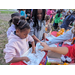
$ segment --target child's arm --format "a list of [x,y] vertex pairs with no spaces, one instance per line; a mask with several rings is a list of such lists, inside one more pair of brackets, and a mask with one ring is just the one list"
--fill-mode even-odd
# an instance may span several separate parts
[[45,42],[46,40],[45,33],[43,33],[43,38]]
[[35,35],[31,36],[34,37],[32,38],[38,42],[41,42]]
[[41,44],[44,48],[43,47],[42,51],[46,51],[50,50],[57,53],[65,55],[68,53],[68,48],[66,47],[50,47],[45,43],[41,43]]
[[35,42],[33,42],[35,41],[31,42],[32,46],[32,53],[35,53]]
[[72,26],[70,25],[68,26],[72,28]]
[[52,29],[50,30],[50,34],[51,36]]
[[29,58],[27,57],[13,57],[13,59],[8,63],[13,63],[25,60],[27,63],[29,60]]

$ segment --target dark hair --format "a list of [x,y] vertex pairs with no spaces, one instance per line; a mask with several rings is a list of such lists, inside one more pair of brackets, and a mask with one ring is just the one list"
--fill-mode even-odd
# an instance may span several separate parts
[[17,24],[20,19],[20,17],[16,16],[14,18],[13,16],[12,22],[16,27],[16,22]]
[[58,17],[60,17],[61,11],[59,10],[57,11]]
[[[34,23],[33,27],[37,27],[35,26],[38,25],[37,28],[38,26],[37,30],[40,28],[38,24],[37,15],[37,10],[39,9],[33,9],[33,11],[32,15]],[[41,20],[42,22],[45,18],[45,9],[42,9],[42,20]]]
[[23,31],[25,29],[30,29],[29,23],[26,22],[28,21],[21,20],[14,18],[13,19],[13,23],[15,24],[15,28],[21,30],[19,31]]
[[25,20],[25,16],[21,16],[20,19],[21,20]]
[[11,19],[9,21],[9,26],[11,26],[12,21],[13,17],[18,16],[20,17],[20,14],[16,12],[16,13],[11,14]]
[[46,22],[50,19],[50,18],[49,14],[48,16],[47,14],[45,18]]

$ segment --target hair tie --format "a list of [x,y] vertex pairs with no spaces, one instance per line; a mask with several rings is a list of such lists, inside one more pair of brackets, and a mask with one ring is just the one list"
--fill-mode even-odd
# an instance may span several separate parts
[[21,28],[25,26],[24,25],[28,22],[25,22],[21,27]]
[[20,22],[20,19],[17,24],[18,26]]

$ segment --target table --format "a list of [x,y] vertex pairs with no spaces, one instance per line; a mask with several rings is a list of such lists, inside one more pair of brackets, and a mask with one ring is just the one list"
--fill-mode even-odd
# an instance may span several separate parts
[[[12,65],[28,65],[26,64],[22,61],[18,62],[9,64]],[[40,63],[40,64],[45,65],[46,58],[47,54],[47,52],[44,53],[46,53],[41,62]],[[57,32],[55,31],[54,30],[51,34],[56,37],[57,36]],[[70,45],[64,45],[63,43],[62,47],[66,47]],[[59,43],[55,44],[58,46],[56,47],[59,47]],[[74,61],[71,62],[73,63],[75,60],[73,58]]]
[[[26,64],[22,61],[18,62],[9,64],[12,65],[28,65]],[[44,53],[46,53],[41,62],[40,63],[40,64],[45,65],[46,58],[47,54],[47,52]]]

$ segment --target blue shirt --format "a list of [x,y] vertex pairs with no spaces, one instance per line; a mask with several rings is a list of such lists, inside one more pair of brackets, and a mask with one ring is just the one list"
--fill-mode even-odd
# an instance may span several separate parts
[[53,44],[58,43],[71,39],[73,39],[74,35],[71,30],[75,27],[72,27],[71,29],[62,35],[59,36],[49,40],[50,41],[46,44]]
[[25,16],[26,19],[27,15],[25,12],[25,11],[21,11],[20,14],[21,16]]
[[[66,17],[60,27],[63,28],[65,28],[67,31],[67,28],[72,20],[72,23],[75,19],[75,18],[72,14],[71,17],[70,15],[68,16]],[[68,18],[70,16],[69,20]],[[68,19],[68,20],[67,20],[67,19]]]

